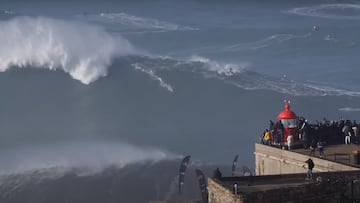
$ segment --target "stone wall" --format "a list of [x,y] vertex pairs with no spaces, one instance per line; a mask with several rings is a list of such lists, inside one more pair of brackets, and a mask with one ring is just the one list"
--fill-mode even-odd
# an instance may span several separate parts
[[330,185],[322,184],[324,185],[309,184],[305,184],[300,186],[294,187],[284,187],[280,189],[266,190],[267,191],[257,192],[247,195],[246,199],[245,199],[244,203],[250,203],[285,202],[305,202],[328,203],[335,203],[339,202],[341,197],[341,193],[338,186]]
[[[208,177],[209,203],[264,203],[271,202],[275,203],[280,202],[309,202],[324,203],[347,202],[360,202],[360,173],[356,171],[349,171],[345,172],[322,172],[317,174],[317,177],[322,179],[315,181],[305,181],[300,184],[291,184],[292,180],[300,178],[301,180],[303,178],[302,174],[293,174],[275,175],[263,176],[241,177],[224,177],[219,181]],[[264,185],[250,186],[254,188],[250,189],[244,183],[249,182],[253,185],[257,183],[262,183],[266,182],[271,183],[279,180],[290,183],[280,186],[271,186],[263,187]],[[242,183],[240,187],[238,187],[238,193],[234,194],[232,187],[233,183]]]
[[[309,157],[309,156],[294,152],[273,147],[261,144],[255,144],[255,164],[256,168],[255,171],[256,175],[266,175],[279,174],[302,173],[306,173],[307,169],[307,166],[305,162]],[[321,172],[340,171],[359,170],[359,168],[354,167],[322,159],[316,157],[312,157],[315,164],[314,172]]]
[[243,203],[243,199],[242,196],[233,194],[233,192],[229,190],[220,182],[211,178],[208,178],[208,183],[209,203]]

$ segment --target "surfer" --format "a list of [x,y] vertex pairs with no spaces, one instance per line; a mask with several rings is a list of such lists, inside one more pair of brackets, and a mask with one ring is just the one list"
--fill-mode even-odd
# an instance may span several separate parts
[[230,76],[234,74],[234,72],[232,68],[230,66],[229,73]]
[[319,31],[319,27],[315,25],[314,27],[313,25],[313,31]]
[[10,15],[15,13],[10,9],[8,9],[4,11],[4,13]]
[[324,40],[331,40],[331,36],[330,35],[326,35],[324,38]]

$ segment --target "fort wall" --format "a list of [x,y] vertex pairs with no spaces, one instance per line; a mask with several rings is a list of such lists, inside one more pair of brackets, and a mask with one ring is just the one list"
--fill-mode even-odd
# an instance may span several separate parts
[[[307,169],[307,166],[305,162],[309,157],[309,156],[299,153],[265,145],[255,143],[255,171],[256,175],[272,175],[279,174],[302,173],[306,173]],[[315,157],[311,157],[315,164],[314,173],[319,172],[344,171],[360,170],[360,169],[352,166],[334,162],[328,160]]]

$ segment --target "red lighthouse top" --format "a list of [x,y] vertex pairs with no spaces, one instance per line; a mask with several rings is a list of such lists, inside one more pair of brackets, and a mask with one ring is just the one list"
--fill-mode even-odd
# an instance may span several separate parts
[[290,109],[290,104],[289,106],[290,101],[286,100],[285,101],[285,110],[280,113],[277,117],[278,120],[285,119],[293,119],[297,118],[296,114],[292,111]]

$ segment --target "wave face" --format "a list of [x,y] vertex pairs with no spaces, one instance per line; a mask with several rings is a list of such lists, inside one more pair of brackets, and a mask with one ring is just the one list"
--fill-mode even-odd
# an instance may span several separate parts
[[[181,158],[174,160],[165,160],[154,163],[145,162],[129,164],[121,168],[114,166],[108,167],[96,173],[84,174],[76,168],[65,170],[57,167],[34,170],[19,174],[4,175],[0,176],[0,201],[15,203],[26,202],[49,203],[47,202],[59,203],[63,202],[72,203],[84,202],[91,203],[96,203],[100,202],[105,203],[117,202],[136,203],[146,203],[153,200],[175,200],[200,198],[197,180],[194,171],[195,167],[190,165],[187,170],[185,177],[184,191],[181,197],[177,194],[177,190],[178,169]],[[203,169],[205,174],[209,174],[209,167],[204,166]]]
[[19,17],[17,18],[0,22],[1,29],[0,34],[0,42],[2,45],[0,48],[0,71],[5,71],[14,66],[21,67],[37,67],[52,70],[60,69],[69,74],[75,79],[80,81],[85,84],[89,84],[99,78],[106,76],[108,67],[111,63],[111,60],[115,57],[133,52],[133,48],[128,41],[121,37],[113,37],[101,28],[95,26],[73,21],[72,22],[41,17],[34,18],[26,17]]

